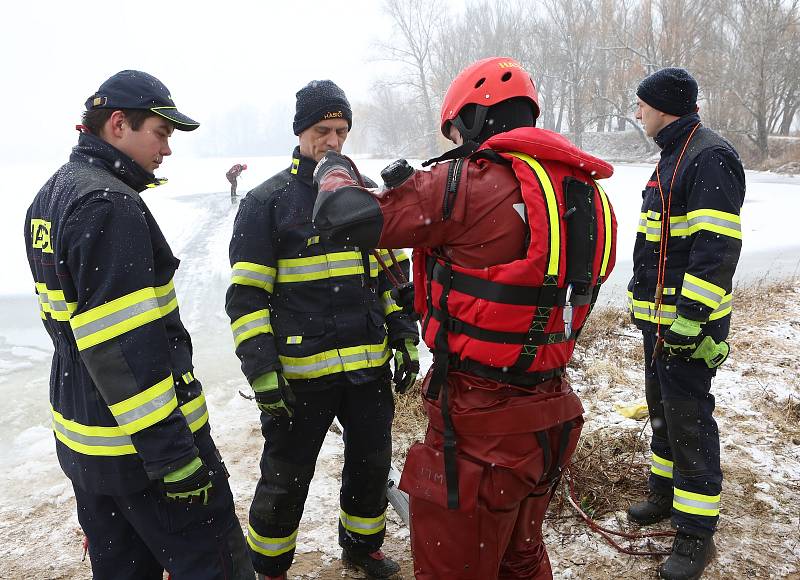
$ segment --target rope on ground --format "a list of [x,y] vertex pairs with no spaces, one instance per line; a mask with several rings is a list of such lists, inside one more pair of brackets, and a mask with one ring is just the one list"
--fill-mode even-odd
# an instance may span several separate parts
[[670,551],[663,550],[647,551],[643,551],[626,548],[622,546],[614,540],[612,536],[616,536],[631,540],[638,540],[655,537],[671,537],[675,535],[675,531],[662,531],[638,533],[629,533],[609,529],[599,525],[589,515],[584,512],[575,496],[574,485],[569,468],[567,466],[564,471],[564,476],[569,489],[567,496],[569,502],[588,526],[592,530],[597,533],[618,551],[624,554],[638,556],[660,556],[669,555]]

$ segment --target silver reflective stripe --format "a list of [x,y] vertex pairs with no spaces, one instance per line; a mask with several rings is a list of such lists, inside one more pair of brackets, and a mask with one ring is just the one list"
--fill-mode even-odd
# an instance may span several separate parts
[[689,236],[689,223],[686,221],[677,221],[670,224],[670,231],[671,235],[676,236]]
[[711,510],[718,510],[720,506],[720,502],[706,502],[682,497],[677,494],[674,495],[673,503],[683,505],[700,509]]
[[248,540],[266,552],[276,553],[276,555],[293,549],[296,545],[296,537],[297,531],[293,532],[293,534],[286,538],[275,539],[271,542],[265,542],[255,538],[253,530],[248,530]]
[[176,396],[174,388],[170,387],[167,391],[152,400],[126,412],[114,416],[119,426],[122,427],[146,416],[168,405]]
[[300,374],[307,374],[324,369],[341,366],[343,370],[347,370],[345,366],[356,362],[367,361],[381,361],[387,354],[387,349],[376,353],[368,351],[356,353],[350,355],[342,356],[338,354],[322,361],[304,365],[294,365],[289,363],[281,356],[281,360],[285,369],[291,373]]
[[707,216],[697,216],[699,217],[694,217],[688,220],[688,227],[693,228],[698,225],[704,223],[720,226],[737,232],[741,232],[741,224],[734,222],[736,221],[727,220],[723,218]]
[[65,300],[53,299],[50,298],[49,295],[43,293],[39,294],[40,300],[43,304],[48,304],[52,311],[65,312],[69,312],[69,308],[68,304]]
[[133,444],[129,436],[125,435],[112,436],[86,435],[73,431],[56,420],[53,424],[54,429],[63,435],[68,439],[73,442],[93,447],[102,446],[119,447]]
[[298,266],[283,267],[279,265],[279,269],[278,276],[295,275],[301,275],[328,271],[330,269],[336,269],[353,267],[357,267],[361,265],[361,260],[355,259],[343,260],[325,262],[317,264]]
[[381,515],[377,521],[368,523],[357,521],[347,514],[341,511],[340,516],[343,525],[346,529],[353,530],[353,529],[365,532],[375,532],[385,528],[385,513]]
[[207,407],[205,401],[203,401],[202,405],[197,409],[188,414],[184,414],[186,418],[186,422],[190,425],[202,417],[207,411]]
[[719,304],[725,295],[714,292],[713,291],[695,284],[685,279],[682,285],[682,289],[686,289],[707,298],[715,304]]
[[267,316],[263,316],[241,325],[237,329],[233,331],[233,336],[235,340],[241,335],[249,331],[259,327],[266,326],[270,326],[270,319],[268,315]]
[[236,268],[232,270],[232,276],[237,277],[253,279],[263,283],[266,286],[272,286],[274,283],[274,275],[261,273],[246,269]]
[[155,309],[163,307],[176,298],[175,289],[171,288],[169,292],[161,297],[155,297],[147,298],[137,303],[76,328],[73,328],[73,333],[76,339],[79,340],[97,332],[104,330],[131,318],[149,311]]
[[671,465],[660,463],[655,457],[651,457],[651,466],[657,470],[665,472],[670,474],[671,478],[673,474],[673,466]]

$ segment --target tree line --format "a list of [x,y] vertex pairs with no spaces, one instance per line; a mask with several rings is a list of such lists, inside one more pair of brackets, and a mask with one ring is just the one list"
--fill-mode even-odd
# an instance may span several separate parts
[[383,9],[392,24],[393,35],[377,44],[375,52],[391,73],[376,82],[369,101],[355,104],[364,148],[383,156],[430,156],[440,150],[439,107],[449,84],[458,72],[477,59],[498,55],[516,57],[532,75],[537,87],[542,112],[537,126],[568,133],[580,147],[585,132],[637,131],[644,137],[634,115],[638,82],[651,72],[670,65],[689,69],[700,85],[699,105],[704,123],[739,142],[749,140],[760,162],[770,157],[770,135],[789,135],[797,125],[800,107],[800,0],[529,0],[469,0],[458,8],[443,0],[384,0]]

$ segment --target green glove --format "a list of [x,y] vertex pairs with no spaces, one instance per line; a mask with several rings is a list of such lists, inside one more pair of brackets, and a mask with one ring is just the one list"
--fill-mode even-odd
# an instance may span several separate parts
[[207,504],[210,491],[213,486],[211,479],[211,472],[204,464],[200,458],[195,458],[192,462],[181,468],[175,470],[164,476],[163,483],[165,494],[168,499],[176,501],[185,501],[191,503],[199,500],[203,505]]
[[296,399],[290,387],[281,374],[277,371],[271,371],[257,378],[252,385],[255,395],[255,399],[260,410],[274,416],[281,416],[292,417],[294,412],[294,407]]
[[730,349],[729,344],[725,341],[717,343],[709,336],[705,336],[691,356],[692,359],[701,359],[707,364],[708,368],[713,369],[718,367],[727,359]]
[[673,356],[689,358],[697,348],[699,343],[701,331],[701,323],[678,315],[677,318],[666,331],[663,338],[663,351],[666,356]]
[[395,386],[395,392],[401,394],[405,393],[415,382],[420,370],[419,358],[418,351],[413,339],[407,338],[395,343],[394,366],[395,369],[393,379]]

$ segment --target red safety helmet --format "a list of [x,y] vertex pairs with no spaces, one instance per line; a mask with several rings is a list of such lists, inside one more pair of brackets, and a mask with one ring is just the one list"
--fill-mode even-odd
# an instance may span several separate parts
[[[449,126],[451,122],[459,129],[466,140],[473,138],[480,132],[485,120],[487,110],[491,106],[512,98],[520,97],[529,99],[533,106],[533,119],[538,118],[540,112],[537,93],[533,80],[518,61],[509,57],[493,57],[476,61],[458,74],[449,87],[442,104],[440,128],[445,137],[449,137]],[[466,127],[459,116],[463,108],[470,104],[478,105],[475,120],[471,127]]]

